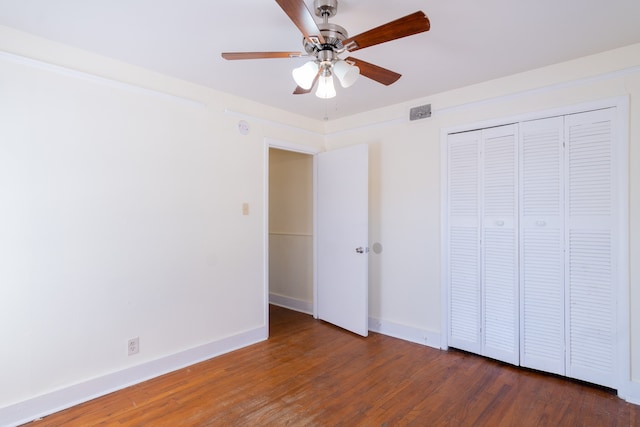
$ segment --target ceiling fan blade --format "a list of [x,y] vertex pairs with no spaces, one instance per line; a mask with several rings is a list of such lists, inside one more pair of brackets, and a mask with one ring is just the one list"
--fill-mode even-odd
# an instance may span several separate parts
[[312,87],[308,89],[305,89],[299,86],[297,86],[293,93],[295,95],[306,94],[311,92],[312,88]]
[[306,39],[311,43],[315,44],[318,42],[324,44],[325,40],[320,31],[311,13],[305,4],[303,0],[275,0],[298,28]]
[[347,50],[351,52],[364,48],[390,41],[424,32],[430,30],[430,21],[423,11],[419,11],[401,18],[344,40],[343,43]]
[[302,56],[301,52],[225,52],[220,55],[225,59],[230,60],[264,59],[283,58],[293,58]]
[[351,57],[347,57],[344,61],[351,62],[356,66],[360,68],[360,74],[375,81],[388,86],[396,82],[401,76],[400,74],[376,65]]

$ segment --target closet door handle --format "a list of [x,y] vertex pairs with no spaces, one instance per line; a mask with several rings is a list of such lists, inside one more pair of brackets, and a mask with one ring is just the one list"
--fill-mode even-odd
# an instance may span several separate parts
[[544,226],[546,225],[546,221],[542,220],[538,220],[537,222],[536,220],[536,225],[539,226]]
[[497,222],[496,220],[496,225],[501,227],[504,226],[505,222],[502,220],[498,220]]

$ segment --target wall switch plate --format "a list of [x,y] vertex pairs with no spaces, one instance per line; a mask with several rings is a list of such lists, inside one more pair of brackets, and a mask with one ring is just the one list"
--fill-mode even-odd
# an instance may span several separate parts
[[139,353],[139,337],[131,338],[128,342],[128,355],[130,356]]
[[246,202],[242,204],[242,215],[249,215],[249,203]]

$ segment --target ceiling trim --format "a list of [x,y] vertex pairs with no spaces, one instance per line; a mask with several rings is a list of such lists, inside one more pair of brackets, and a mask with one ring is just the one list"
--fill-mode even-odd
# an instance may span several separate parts
[[193,107],[202,109],[208,107],[206,103],[180,96],[144,87],[138,85],[96,75],[91,73],[80,71],[70,68],[27,57],[4,51],[0,51],[0,60],[4,60],[10,62],[28,66],[39,69],[103,85],[122,90],[161,98]]
[[323,137],[326,135],[324,133],[318,132],[303,128],[287,124],[277,121],[260,117],[253,115],[247,113],[239,112],[229,109],[225,109],[224,113],[228,115],[247,120],[252,120],[260,123],[267,124],[300,132],[305,133],[319,137]]
[[432,116],[439,116],[475,108],[504,101],[516,99],[542,93],[546,93],[563,89],[582,86],[604,81],[636,74],[640,74],[640,66],[635,66],[614,71],[599,74],[574,80],[551,84],[537,88],[524,90],[476,101],[466,103],[462,103],[434,110]]

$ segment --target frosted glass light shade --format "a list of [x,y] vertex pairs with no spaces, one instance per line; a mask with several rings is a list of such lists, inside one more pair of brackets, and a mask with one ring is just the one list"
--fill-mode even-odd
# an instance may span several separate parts
[[320,98],[327,99],[335,97],[336,93],[332,75],[322,76],[319,78],[318,87],[316,92],[316,96]]
[[313,85],[316,76],[318,72],[318,66],[314,61],[309,61],[300,67],[296,68],[292,71],[292,75],[297,85],[306,90],[310,89]]
[[349,87],[354,84],[358,77],[360,73],[359,67],[350,64],[343,60],[338,60],[333,66],[333,73],[338,79],[343,87],[345,88]]

